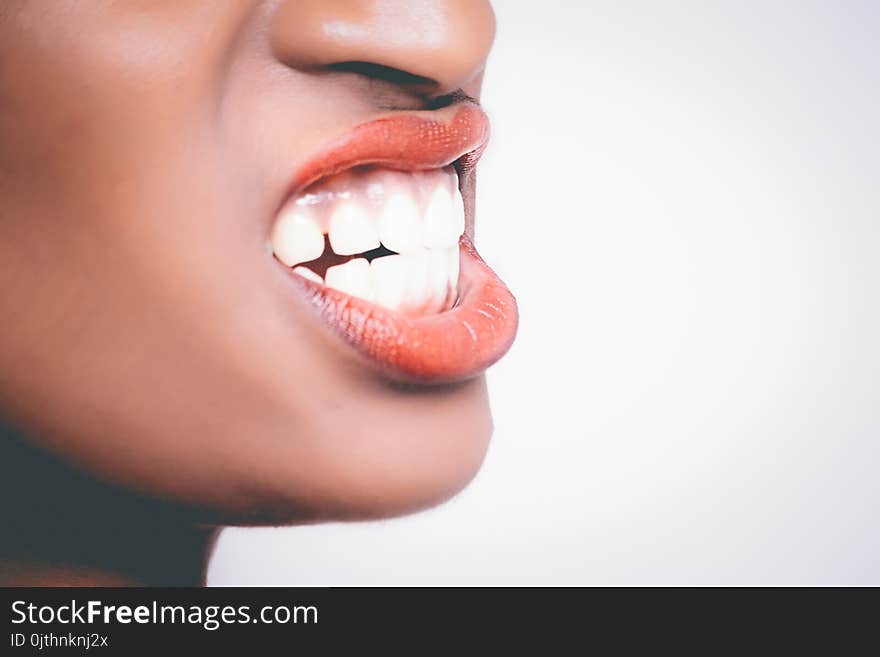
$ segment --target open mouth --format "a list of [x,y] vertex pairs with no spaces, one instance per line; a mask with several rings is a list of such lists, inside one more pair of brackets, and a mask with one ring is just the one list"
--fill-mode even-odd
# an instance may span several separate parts
[[405,172],[367,166],[352,169],[323,180],[289,201],[280,214],[273,231],[272,242],[274,255],[295,273],[322,285],[406,315],[417,316],[450,310],[458,298],[459,240],[464,231],[465,221],[463,201],[459,192],[457,174],[452,168]]
[[362,125],[309,163],[298,175],[291,194],[277,214],[271,234],[272,251],[319,312],[320,317],[359,352],[396,378],[427,382],[455,381],[476,375],[500,357],[512,343],[518,320],[515,298],[479,256],[465,230],[466,219],[460,177],[473,175],[473,165],[484,147],[489,130],[484,113],[470,104],[458,109],[447,123],[408,113]]

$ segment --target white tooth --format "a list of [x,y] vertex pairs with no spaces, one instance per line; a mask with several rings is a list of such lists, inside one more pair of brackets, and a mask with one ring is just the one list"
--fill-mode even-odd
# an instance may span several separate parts
[[407,292],[408,280],[408,274],[407,255],[393,255],[374,259],[370,264],[375,303],[392,310],[398,310]]
[[429,280],[429,250],[423,249],[419,252],[405,254],[407,270],[407,285],[402,305],[404,309],[409,308],[415,310],[421,309],[424,304],[429,300],[430,293]]
[[379,247],[379,238],[376,230],[365,209],[354,201],[340,201],[330,217],[329,232],[329,240],[334,252],[339,255],[353,255],[374,249]]
[[432,299],[432,309],[436,311],[442,310],[446,304],[450,289],[450,264],[449,249],[428,249],[429,267],[428,281],[429,293]]
[[426,303],[431,300],[429,284],[429,256],[426,249],[419,252],[378,258],[371,263],[374,297],[376,303],[392,310],[401,310],[424,311]]
[[456,210],[452,195],[442,186],[437,186],[430,196],[424,215],[424,235],[423,244],[430,248],[439,248],[452,246],[457,243],[461,233],[458,229],[459,220],[456,214]]
[[379,235],[381,243],[388,249],[400,253],[410,252],[422,248],[422,231],[421,218],[418,206],[411,195],[402,191],[391,194],[381,211],[379,222]]
[[455,223],[455,228],[458,236],[460,237],[465,231],[465,217],[464,202],[461,194],[456,185],[453,195],[453,200]]
[[444,249],[423,249],[419,252],[376,258],[370,264],[373,284],[374,302],[391,310],[420,312],[441,312],[455,297],[455,283],[457,279],[458,263],[457,246]]
[[369,262],[363,258],[358,258],[343,264],[328,268],[326,274],[326,285],[350,295],[371,301],[373,300],[372,286]]
[[306,267],[302,266],[298,266],[293,269],[293,273],[297,274],[309,280],[319,284],[323,285],[324,281],[319,275],[310,269]]
[[457,245],[448,249],[447,248],[448,266],[449,282],[454,302],[458,295],[458,284],[460,269],[460,250]]
[[271,240],[274,253],[284,264],[291,266],[318,258],[324,250],[324,237],[315,218],[309,211],[294,206],[284,210],[274,226]]

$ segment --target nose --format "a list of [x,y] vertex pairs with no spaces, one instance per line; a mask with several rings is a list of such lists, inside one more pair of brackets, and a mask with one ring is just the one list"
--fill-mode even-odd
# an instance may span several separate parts
[[291,0],[278,7],[271,24],[271,40],[275,56],[287,65],[302,70],[346,70],[374,75],[439,96],[459,90],[477,77],[483,69],[494,37],[495,22],[491,4],[486,0]]

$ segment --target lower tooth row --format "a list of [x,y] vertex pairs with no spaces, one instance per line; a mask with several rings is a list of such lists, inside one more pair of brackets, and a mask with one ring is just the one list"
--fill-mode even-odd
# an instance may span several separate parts
[[359,258],[328,268],[324,279],[305,266],[294,267],[293,272],[317,283],[372,302],[395,311],[422,313],[443,311],[457,296],[457,287],[459,272],[459,253],[458,246],[440,249],[424,249],[419,252],[375,258],[372,262]]

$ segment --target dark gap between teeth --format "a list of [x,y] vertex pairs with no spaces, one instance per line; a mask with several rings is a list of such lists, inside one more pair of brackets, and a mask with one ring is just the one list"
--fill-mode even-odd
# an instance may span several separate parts
[[393,255],[397,255],[397,253],[386,248],[382,245],[375,249],[358,254],[348,255],[343,256],[334,253],[330,244],[328,236],[324,234],[324,251],[320,257],[311,261],[300,263],[296,266],[304,266],[311,270],[323,278],[325,278],[327,269],[333,266],[345,263],[353,259],[364,258],[371,262],[376,258]]

